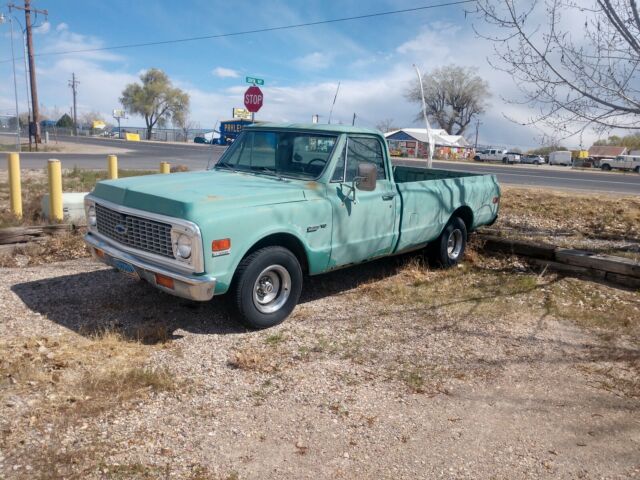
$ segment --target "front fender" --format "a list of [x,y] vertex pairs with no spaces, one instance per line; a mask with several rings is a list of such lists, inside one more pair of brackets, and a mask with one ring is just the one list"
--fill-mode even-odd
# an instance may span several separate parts
[[[213,215],[205,222],[199,224],[203,235],[205,258],[205,271],[210,275],[215,275],[217,280],[215,294],[222,294],[228,290],[238,265],[251,249],[260,241],[272,235],[279,234],[289,235],[297,239],[303,247],[308,260],[308,269],[310,274],[320,273],[326,270],[331,252],[331,209],[327,199],[316,199],[311,201],[292,202],[231,211],[224,214]],[[211,247],[212,240],[231,238],[231,248],[229,254],[214,257]]]

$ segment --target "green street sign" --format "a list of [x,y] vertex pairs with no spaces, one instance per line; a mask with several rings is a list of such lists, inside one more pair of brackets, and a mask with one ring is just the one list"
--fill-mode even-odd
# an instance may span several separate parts
[[262,79],[251,77],[246,76],[246,83],[248,83],[256,85],[264,85],[264,80]]

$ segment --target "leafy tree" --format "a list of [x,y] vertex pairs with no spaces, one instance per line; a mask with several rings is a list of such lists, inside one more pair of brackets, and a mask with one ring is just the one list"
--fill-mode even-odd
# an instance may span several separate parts
[[155,125],[164,126],[169,119],[175,124],[179,124],[184,121],[189,109],[189,94],[173,86],[167,75],[161,70],[153,68],[140,75],[141,84],[135,83],[127,85],[120,100],[124,108],[131,113],[140,115],[144,117],[147,129],[147,139],[151,139],[152,131]]
[[73,128],[73,119],[66,113],[60,117],[56,124],[57,127],[66,128]]
[[640,150],[640,133],[634,133],[622,137],[615,135],[609,137],[605,140],[599,140],[593,143],[595,145],[600,145],[621,146],[625,147],[631,150]]
[[[617,128],[636,129],[640,120],[640,17],[637,0],[478,0],[475,4],[485,27],[477,25],[476,31],[483,37],[493,41],[497,55],[491,64],[512,77],[521,92],[518,98],[511,99],[512,104],[530,104],[533,113],[527,120],[529,124],[547,124],[566,137],[589,128],[601,131]],[[519,124],[524,119],[513,119]]]
[[[468,126],[474,118],[485,111],[486,102],[490,95],[488,83],[478,76],[475,69],[462,67],[454,65],[449,65],[436,69],[430,73],[423,74],[423,81],[427,115],[434,120],[439,126],[450,134],[462,135]],[[416,79],[405,96],[410,100],[417,103],[422,107],[422,102],[419,83]],[[422,119],[422,108],[415,120]]]

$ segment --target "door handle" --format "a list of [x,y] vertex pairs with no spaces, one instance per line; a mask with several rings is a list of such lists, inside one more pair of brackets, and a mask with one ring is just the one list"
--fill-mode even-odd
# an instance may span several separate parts
[[393,199],[396,195],[396,193],[394,192],[389,192],[391,193],[386,193],[382,195],[382,200],[385,201],[389,201]]

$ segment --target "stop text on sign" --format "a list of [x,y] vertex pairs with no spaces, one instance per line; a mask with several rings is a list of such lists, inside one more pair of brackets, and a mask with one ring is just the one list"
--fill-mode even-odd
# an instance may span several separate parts
[[263,103],[263,93],[259,88],[255,86],[250,86],[246,91],[244,95],[244,104],[247,110],[253,113],[257,112],[262,107]]

